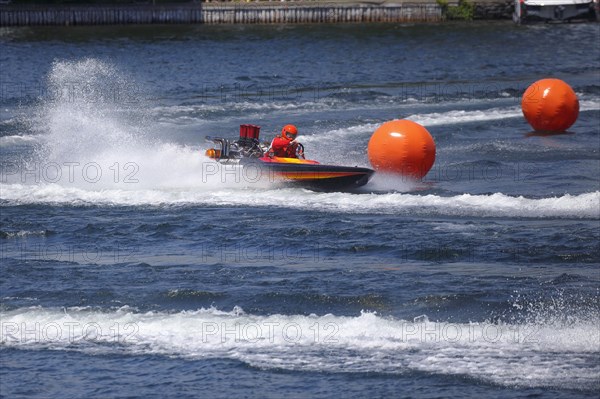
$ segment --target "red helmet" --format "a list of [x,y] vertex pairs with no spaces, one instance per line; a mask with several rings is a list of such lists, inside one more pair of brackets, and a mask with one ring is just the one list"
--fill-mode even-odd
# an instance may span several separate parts
[[290,141],[295,139],[298,133],[298,129],[294,125],[290,124],[284,126],[282,130],[282,137]]

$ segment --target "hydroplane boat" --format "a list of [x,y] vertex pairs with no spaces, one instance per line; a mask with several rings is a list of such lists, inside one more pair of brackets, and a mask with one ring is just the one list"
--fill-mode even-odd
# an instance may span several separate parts
[[210,148],[205,152],[208,157],[224,165],[238,165],[243,168],[250,168],[252,176],[259,174],[273,181],[287,185],[296,186],[319,191],[347,191],[357,188],[366,184],[374,173],[373,169],[356,166],[342,166],[322,164],[314,160],[303,159],[304,149],[303,144],[298,144],[297,158],[272,156],[268,155],[269,143],[259,141],[260,127],[255,125],[240,125],[240,137],[235,141],[223,138],[206,136],[207,140],[213,143],[215,148]]

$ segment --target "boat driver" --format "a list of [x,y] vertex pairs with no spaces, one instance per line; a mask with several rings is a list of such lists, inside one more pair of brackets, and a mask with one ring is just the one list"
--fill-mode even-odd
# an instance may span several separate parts
[[[283,127],[280,135],[276,136],[271,143],[270,147],[267,151],[267,155],[270,157],[276,156],[277,157],[298,158],[299,157],[304,158],[303,153],[298,151],[299,143],[296,138],[299,130],[293,124],[288,124]],[[300,145],[300,150],[303,148]]]

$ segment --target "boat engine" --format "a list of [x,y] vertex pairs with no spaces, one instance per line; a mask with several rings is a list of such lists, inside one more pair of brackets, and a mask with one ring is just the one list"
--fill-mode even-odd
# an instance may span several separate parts
[[260,126],[249,124],[244,124],[240,126],[239,140],[232,141],[222,138],[206,137],[206,139],[216,144],[219,148],[211,148],[207,150],[205,155],[221,162],[225,162],[230,161],[235,162],[243,158],[259,158],[263,156],[268,147],[268,144],[259,142]]

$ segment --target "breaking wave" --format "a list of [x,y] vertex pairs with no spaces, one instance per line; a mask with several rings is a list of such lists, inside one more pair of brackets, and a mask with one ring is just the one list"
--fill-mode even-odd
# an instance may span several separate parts
[[323,372],[404,374],[416,371],[434,374],[461,375],[504,386],[551,387],[590,390],[598,389],[600,369],[597,359],[600,345],[597,329],[598,317],[593,315],[566,323],[553,320],[526,322],[515,324],[479,322],[467,323],[432,322],[424,315],[409,321],[380,316],[375,313],[363,312],[357,316],[313,315],[248,315],[239,306],[228,312],[212,308],[173,313],[152,311],[143,313],[128,307],[106,311],[89,308],[68,308],[64,309],[33,307],[2,312],[1,346],[25,349],[43,349],[79,351],[92,355],[111,353],[174,356],[191,359],[210,358],[234,359],[257,368]]

